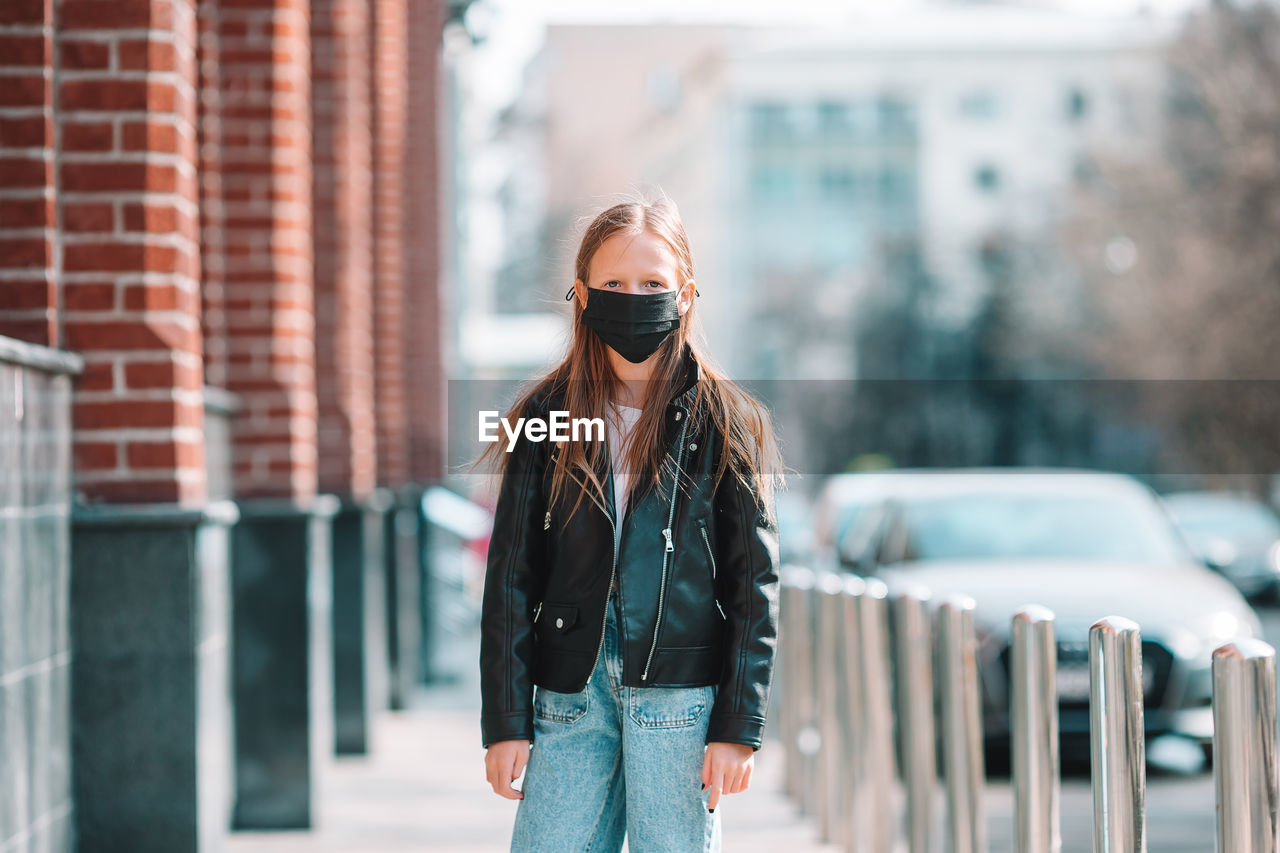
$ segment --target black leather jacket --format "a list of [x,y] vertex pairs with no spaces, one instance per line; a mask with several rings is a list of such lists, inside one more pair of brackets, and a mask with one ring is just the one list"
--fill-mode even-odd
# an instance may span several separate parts
[[[664,436],[671,457],[688,477],[679,490],[670,487],[670,465],[664,470],[662,494],[651,488],[629,500],[619,548],[614,548],[612,478],[607,472],[607,515],[588,494],[564,528],[565,509],[548,505],[552,455],[560,449],[556,442],[517,440],[499,491],[483,592],[480,660],[483,746],[509,739],[534,740],[532,701],[534,683],[556,692],[576,693],[585,687],[601,653],[611,572],[617,576],[624,686],[646,687],[718,686],[705,739],[761,747],[776,652],[779,554],[776,521],[759,508],[756,493],[727,470],[716,489],[713,476],[723,441],[717,429],[692,425],[688,416],[699,372],[686,348],[684,382],[667,406]],[[526,417],[563,409],[557,394],[534,400]]]

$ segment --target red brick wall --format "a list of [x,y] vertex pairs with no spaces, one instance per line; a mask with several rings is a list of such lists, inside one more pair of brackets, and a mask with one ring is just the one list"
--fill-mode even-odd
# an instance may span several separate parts
[[3,0],[0,4],[0,66],[6,71],[0,91],[0,334],[50,346],[58,346],[56,251],[57,242],[52,81],[54,63],[53,0]]
[[370,0],[312,0],[312,47],[315,277],[316,283],[316,376],[319,413],[319,485],[325,492],[362,497],[371,493],[377,481],[374,409],[372,227],[372,147],[370,94]]
[[240,396],[242,407],[234,422],[235,491],[242,497],[272,496],[305,499],[316,493],[317,472],[312,213],[310,42],[307,0],[222,0],[220,30],[222,89],[222,187],[225,210],[227,264],[226,268],[227,388]]
[[61,137],[58,165],[60,215],[63,346],[81,353],[87,362],[72,405],[77,488],[88,499],[201,503],[205,498],[199,281],[200,273],[196,172],[195,12],[192,0],[60,0],[57,8],[59,60],[56,118]]

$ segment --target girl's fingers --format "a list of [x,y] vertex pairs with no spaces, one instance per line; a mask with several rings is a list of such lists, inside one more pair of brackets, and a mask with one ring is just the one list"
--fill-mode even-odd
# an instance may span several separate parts
[[711,785],[711,790],[708,803],[708,809],[713,812],[718,804],[721,793],[724,791],[724,772],[721,768],[716,768],[713,773]]
[[742,788],[743,791],[749,789],[753,766],[752,764],[748,764],[743,775]]

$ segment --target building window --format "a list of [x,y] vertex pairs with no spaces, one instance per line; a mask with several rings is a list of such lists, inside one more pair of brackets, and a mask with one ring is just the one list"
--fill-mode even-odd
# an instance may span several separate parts
[[847,166],[824,166],[819,173],[820,192],[823,198],[835,201],[845,201],[850,200],[856,195],[856,176],[854,170]]
[[1068,117],[1073,121],[1079,121],[1086,117],[1089,105],[1086,93],[1078,87],[1074,87],[1068,91],[1066,107]]
[[849,134],[853,127],[849,106],[845,103],[833,101],[820,101],[817,106],[819,131],[824,135],[833,136],[841,136]]
[[881,170],[878,177],[880,198],[882,203],[889,206],[900,205],[908,201],[913,197],[915,188],[912,173],[901,167],[888,166]]
[[959,104],[960,111],[966,118],[984,120],[995,118],[999,111],[998,101],[994,93],[988,90],[976,90],[967,93],[961,97]]
[[881,96],[876,103],[877,123],[882,135],[897,135],[909,132],[914,129],[914,114],[911,104],[901,99],[890,96]]
[[798,188],[798,183],[794,169],[786,166],[780,165],[765,164],[756,166],[752,174],[752,187],[753,195],[759,199],[773,201],[789,199],[794,197]]
[[789,125],[787,109],[785,105],[778,103],[756,103],[750,107],[752,135],[758,139],[770,139],[785,138],[789,132]]
[[981,164],[974,171],[973,179],[975,185],[979,190],[989,193],[994,192],[999,189],[1000,181],[1000,175],[998,169],[994,166],[990,164]]

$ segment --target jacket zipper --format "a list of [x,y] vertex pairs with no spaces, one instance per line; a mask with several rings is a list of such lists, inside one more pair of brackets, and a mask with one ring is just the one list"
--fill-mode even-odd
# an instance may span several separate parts
[[675,471],[673,479],[671,500],[666,528],[661,531],[665,540],[657,615],[651,647],[641,678],[642,681],[647,679],[650,667],[657,645],[663,611],[669,556],[674,550],[672,535],[672,528],[676,503],[678,498],[679,478],[683,456],[685,431],[688,423],[687,418],[682,424],[679,436]]
[[539,617],[543,604],[540,600],[535,609],[533,618],[533,622],[536,623]]
[[589,685],[599,661],[604,642],[609,603],[609,596],[612,589],[614,576],[616,572],[618,557],[618,538],[616,534],[616,522],[612,514],[605,513],[610,523],[614,542],[613,561],[608,589],[606,596],[605,609],[601,621],[601,627],[600,640],[591,671],[592,675],[589,675],[586,683]]
[[705,524],[700,524],[699,529],[703,540],[711,563],[713,587],[713,600],[722,618],[727,618],[718,600],[714,593],[714,586],[716,574],[716,565],[714,555],[709,542],[708,536],[706,531]]

